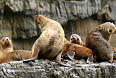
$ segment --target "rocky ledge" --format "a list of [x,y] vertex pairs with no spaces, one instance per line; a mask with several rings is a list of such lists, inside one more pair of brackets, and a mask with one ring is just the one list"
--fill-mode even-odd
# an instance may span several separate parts
[[87,63],[83,60],[65,60],[69,62],[68,63],[72,65],[71,67],[66,67],[62,66],[55,62],[55,60],[53,61],[46,60],[40,59],[42,60],[36,60],[32,62],[33,61],[27,62],[17,61],[6,63],[0,64],[0,77],[3,78],[1,77],[8,78],[115,78],[116,73],[115,75],[116,64],[114,63],[100,62],[102,63],[85,64]]

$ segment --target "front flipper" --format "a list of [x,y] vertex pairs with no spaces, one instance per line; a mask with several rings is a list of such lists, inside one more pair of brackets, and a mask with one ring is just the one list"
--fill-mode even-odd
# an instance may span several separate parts
[[38,55],[40,51],[40,47],[38,46],[37,45],[34,49],[34,51],[32,51],[32,55],[31,58],[23,60],[21,61],[32,61],[38,58]]
[[61,65],[66,66],[72,66],[70,64],[62,62],[61,59],[62,51],[62,49],[56,57],[56,62]]
[[88,64],[92,64],[93,62],[93,54],[91,55],[87,58],[87,62]]
[[74,51],[69,51],[68,50],[67,55],[69,58],[69,59],[73,60],[71,59],[74,59],[75,53]]

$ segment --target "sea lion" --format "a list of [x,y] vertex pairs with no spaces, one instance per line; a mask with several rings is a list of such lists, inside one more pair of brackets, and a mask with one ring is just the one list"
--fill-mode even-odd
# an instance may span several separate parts
[[7,63],[11,61],[19,61],[31,58],[31,51],[25,50],[15,50],[9,53],[1,52],[0,53],[0,64],[3,63]]
[[70,42],[73,43],[84,46],[86,46],[86,44],[82,41],[80,36],[76,34],[72,34],[70,37]]
[[66,40],[63,46],[63,57],[67,56],[70,58],[68,59],[73,59],[75,57],[77,59],[87,59],[87,63],[90,63],[97,60],[95,59],[97,58],[95,52],[94,52],[90,49],[86,47],[76,44],[72,43],[69,41],[66,42]]
[[0,51],[4,52],[5,53],[9,53],[13,51],[13,49],[12,40],[8,37],[3,37],[0,41]]
[[42,15],[36,15],[36,18],[38,22],[40,28],[42,32],[42,33],[38,39],[37,39],[33,45],[31,50],[32,52],[32,57],[29,59],[23,61],[33,60],[38,58],[39,59],[47,59],[52,60],[56,59],[56,63],[57,62],[62,65],[67,66],[71,66],[68,64],[66,64],[61,61],[62,48],[64,43],[64,31],[60,24],[56,21],[50,19]]
[[109,42],[108,42],[111,36],[111,34],[112,34],[116,33],[116,28],[114,24],[109,22],[105,22],[107,23],[104,23],[100,25],[94,29],[90,32],[86,39],[86,46],[91,49],[95,52],[98,58],[97,61],[100,62],[104,61],[113,62],[113,52],[114,54],[113,49]]

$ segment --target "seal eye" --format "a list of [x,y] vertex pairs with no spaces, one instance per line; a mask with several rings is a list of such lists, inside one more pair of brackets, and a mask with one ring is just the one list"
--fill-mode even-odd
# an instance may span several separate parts
[[112,29],[109,29],[110,34],[112,31]]
[[3,40],[4,42],[4,39]]

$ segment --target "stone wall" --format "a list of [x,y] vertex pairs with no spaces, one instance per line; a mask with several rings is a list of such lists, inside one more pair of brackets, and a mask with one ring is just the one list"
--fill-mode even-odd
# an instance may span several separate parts
[[[92,2],[78,1],[80,2],[74,1],[62,1],[44,0],[0,0],[1,7],[0,11],[1,17],[0,16],[1,21],[0,26],[1,31],[0,32],[0,38],[4,37],[2,36],[7,36],[11,38],[12,38],[14,47],[14,49],[25,49],[30,50],[34,42],[39,36],[41,33],[41,32],[38,25],[36,20],[35,17],[36,14],[41,14],[46,16],[51,19],[58,21],[63,26],[68,23],[69,20],[76,20],[83,19],[87,17],[89,17],[94,14],[98,12],[101,8],[100,0],[95,0]],[[69,34],[65,33],[67,34],[65,35],[71,35]],[[68,27],[68,24],[67,26],[64,27]],[[63,29],[66,30],[68,30],[67,29]],[[69,29],[71,28],[67,28]]]

